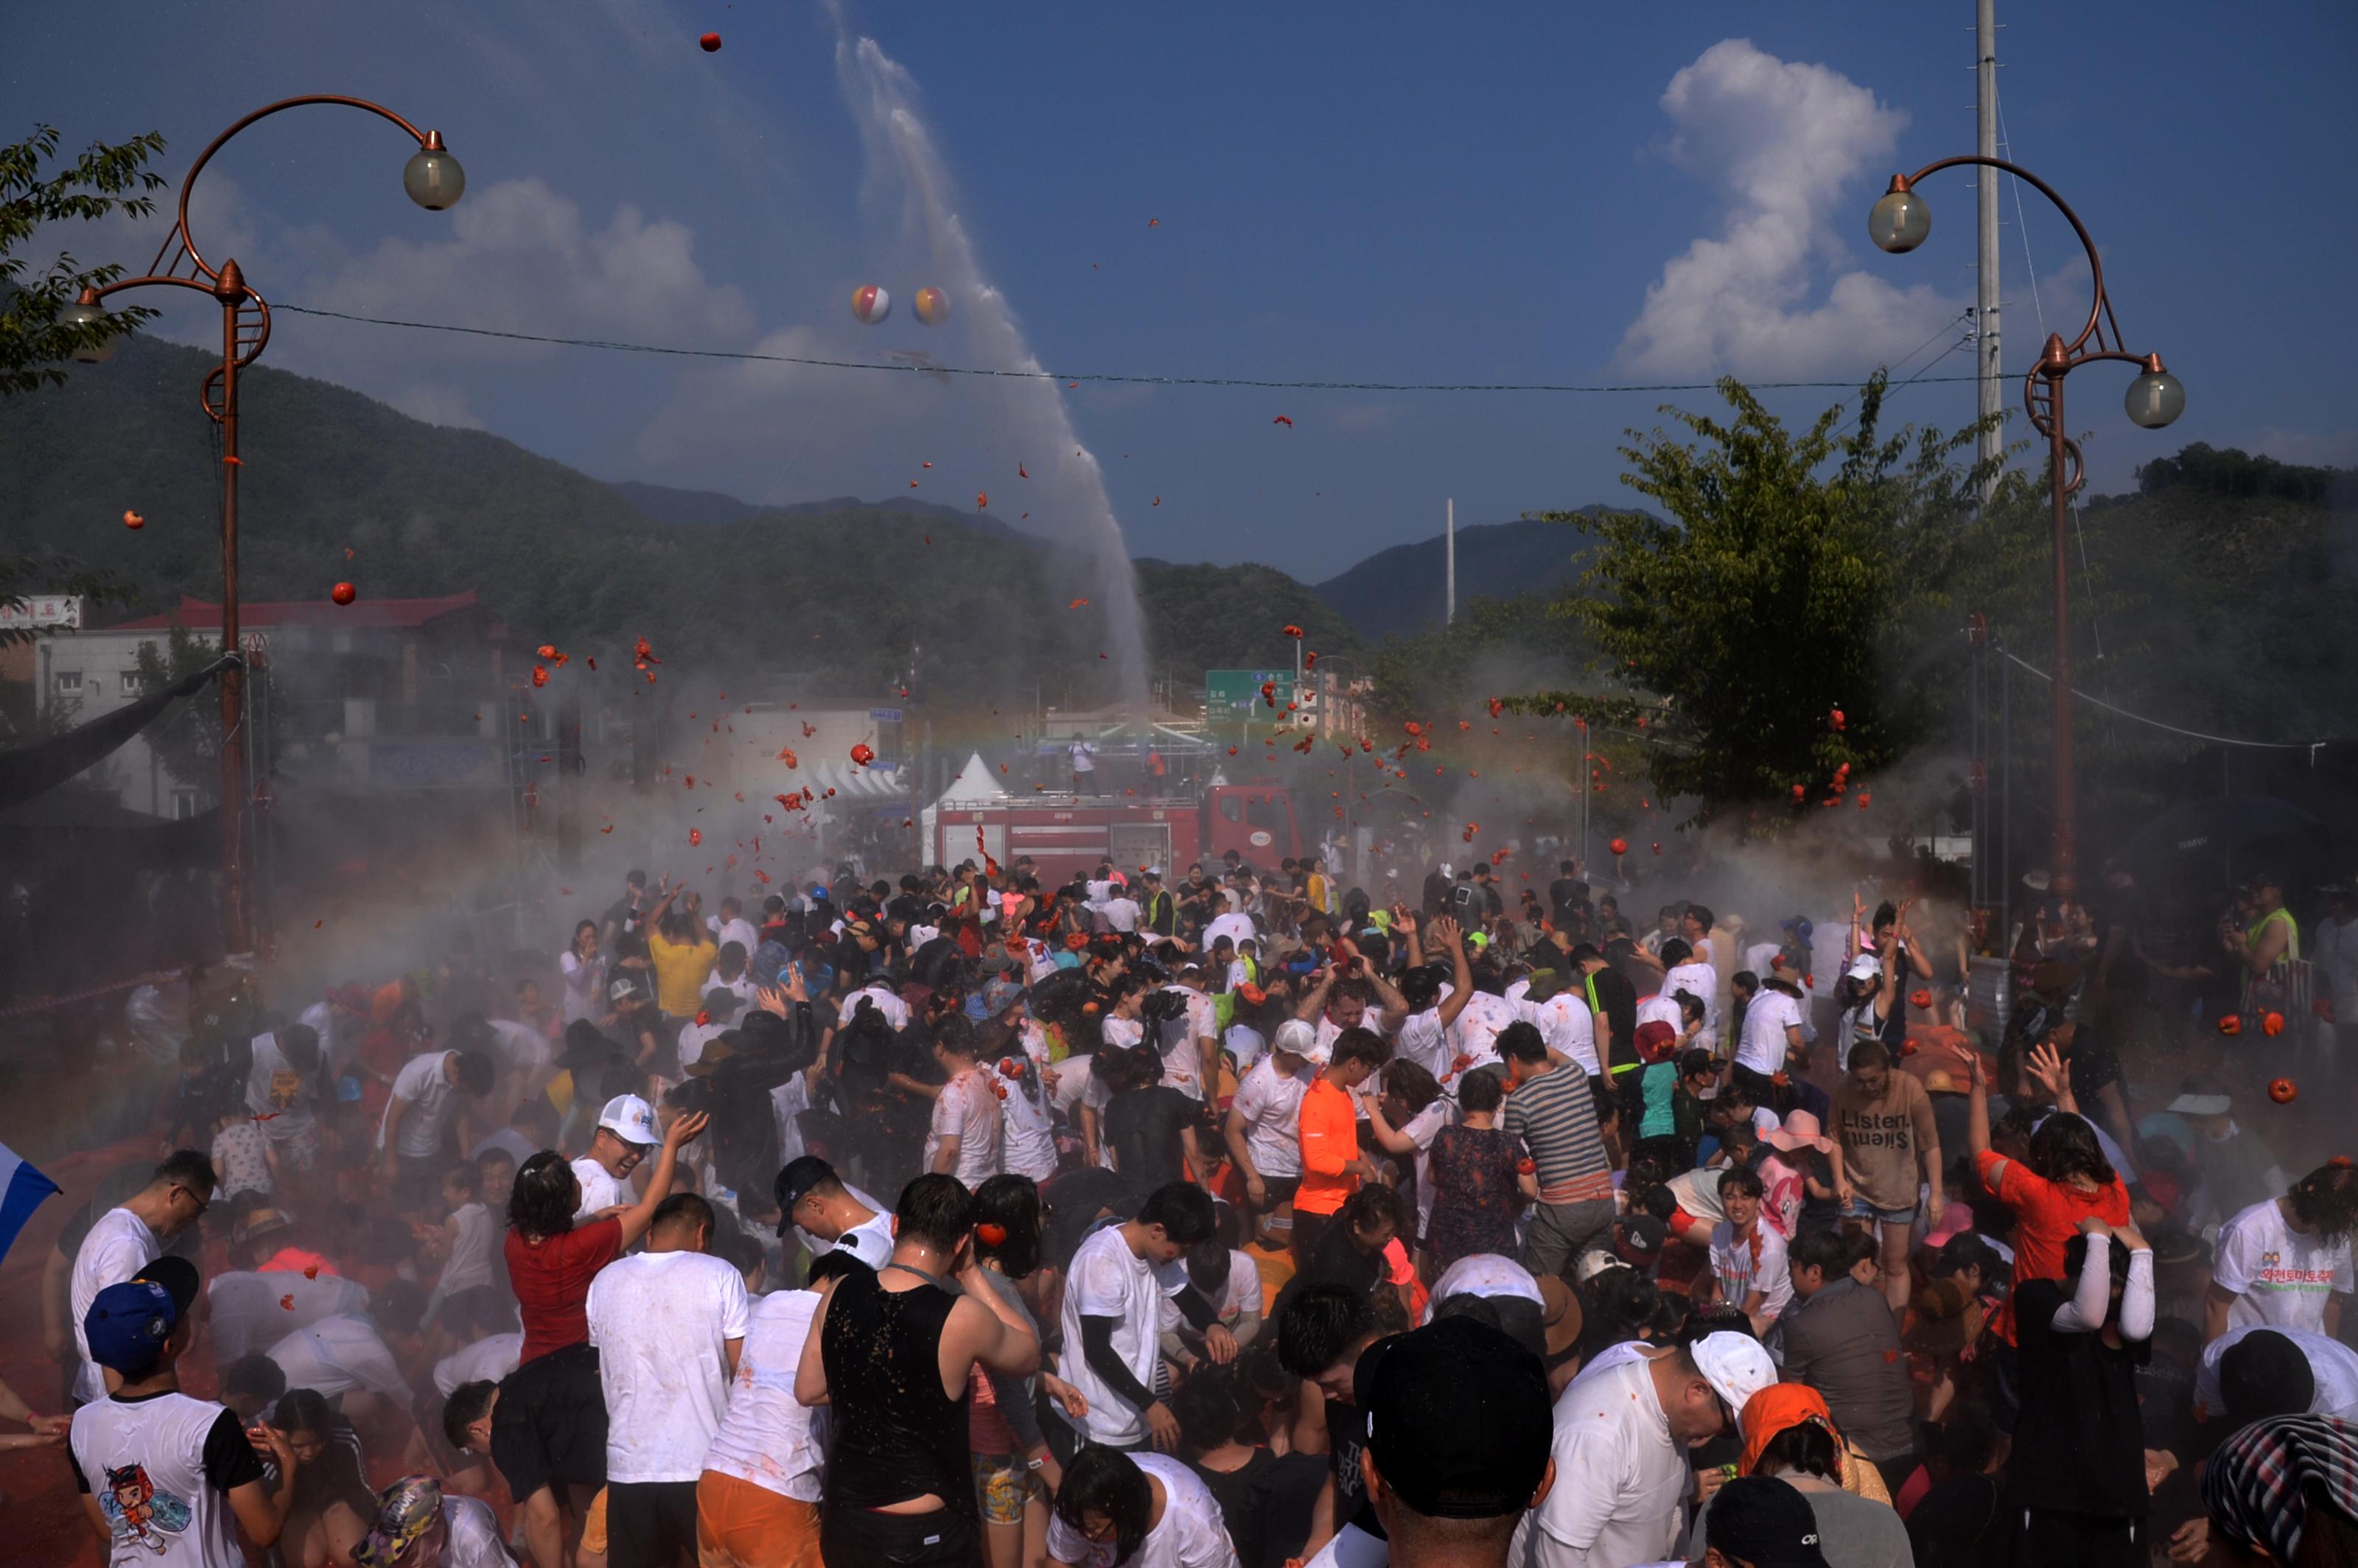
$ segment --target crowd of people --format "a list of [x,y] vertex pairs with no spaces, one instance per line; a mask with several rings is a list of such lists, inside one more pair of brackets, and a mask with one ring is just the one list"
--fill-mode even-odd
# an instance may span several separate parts
[[226,972],[191,1001],[161,1163],[142,1160],[90,1193],[48,1260],[42,1307],[67,1417],[0,1389],[0,1410],[70,1465],[110,1563],[225,1568],[268,1551],[288,1567],[848,1568],[875,1563],[1075,1568],[1598,1568],[2358,1562],[2358,1354],[2345,1341],[2358,1171],[2269,1129],[2281,1054],[2334,1027],[2276,1011],[2302,935],[2277,877],[2256,878],[2203,972],[2232,971],[2234,1033],[2155,1001],[2173,970],[2069,904],[2026,926],[2002,1017],[1969,1011],[1963,914],[1909,900],[1757,928],[1683,899],[1637,923],[1571,861],[1513,893],[1488,864],[1438,869],[1409,897],[1372,899],[1314,860],[1260,868],[1099,866],[1067,881],[990,860],[865,881],[848,867],[706,906],[697,889],[637,873],[546,963],[340,986],[288,1012]]

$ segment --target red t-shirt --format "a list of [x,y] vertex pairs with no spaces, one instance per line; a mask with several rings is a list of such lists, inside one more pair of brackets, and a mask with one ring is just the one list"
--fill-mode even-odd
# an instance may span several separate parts
[[512,1228],[506,1233],[503,1252],[525,1334],[519,1361],[526,1361],[587,1340],[586,1296],[593,1277],[622,1252],[620,1218],[610,1217],[534,1244]]
[[[2013,1278],[2015,1291],[2032,1280],[2061,1281],[2064,1277],[2064,1249],[2082,1218],[2093,1216],[2115,1227],[2130,1223],[2130,1202],[2125,1184],[2117,1177],[2108,1185],[2087,1196],[2039,1176],[2021,1162],[1985,1150],[1976,1160],[1976,1171],[1984,1184],[2014,1211],[2017,1217]],[[2007,1345],[2017,1343],[2011,1292],[1992,1323],[1994,1330]],[[1991,1173],[2002,1165],[1995,1180]]]

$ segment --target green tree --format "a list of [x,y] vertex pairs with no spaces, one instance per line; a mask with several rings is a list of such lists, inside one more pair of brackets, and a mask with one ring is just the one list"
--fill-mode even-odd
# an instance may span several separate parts
[[116,146],[94,144],[71,164],[44,175],[43,166],[57,152],[58,130],[42,124],[27,140],[0,148],[0,396],[25,393],[66,381],[65,361],[134,331],[155,312],[142,306],[110,311],[101,321],[83,324],[60,320],[60,313],[85,287],[104,287],[124,276],[120,265],[82,267],[70,253],[61,252],[44,270],[28,275],[27,258],[17,254],[46,223],[99,219],[117,211],[139,218],[153,212],[154,200],[143,193],[161,188],[166,181],[144,166],[165,147],[161,134],[150,132]]
[[1577,590],[1558,605],[1595,643],[1599,673],[1653,695],[1654,703],[1617,692],[1525,694],[1513,707],[1542,713],[1561,703],[1624,721],[1650,718],[1651,776],[1660,793],[1696,795],[1704,813],[1824,793],[1844,764],[1860,780],[1917,745],[1948,705],[1930,689],[1951,665],[1925,655],[1944,638],[1963,655],[1955,593],[1970,580],[2008,568],[2030,541],[2024,481],[2011,479],[1985,512],[1975,506],[1979,471],[1959,457],[1973,447],[1976,431],[1881,430],[1885,379],[1863,386],[1855,420],[1845,429],[1836,405],[1797,436],[1732,378],[1718,386],[1734,416],[1725,420],[1666,406],[1664,411],[1694,439],[1631,431],[1624,482],[1657,503],[1669,520],[1639,514],[1541,514],[1596,534],[1601,545]]
[[[27,258],[18,254],[44,224],[71,220],[91,221],[116,211],[144,217],[153,211],[153,198],[127,192],[153,190],[165,182],[143,166],[165,146],[161,134],[150,133],[116,146],[95,144],[71,165],[44,177],[41,166],[55,154],[59,133],[52,127],[38,124],[29,139],[0,148],[0,397],[27,393],[67,379],[63,365],[75,352],[95,348],[132,332],[155,312],[141,307],[113,311],[103,320],[86,325],[60,320],[59,312],[87,287],[102,287],[123,276],[119,265],[83,268],[66,252],[39,274],[28,276]],[[29,589],[77,594],[94,603],[124,597],[120,582],[53,555],[0,551],[0,605],[20,606]],[[29,629],[0,630],[0,643],[30,639]]]

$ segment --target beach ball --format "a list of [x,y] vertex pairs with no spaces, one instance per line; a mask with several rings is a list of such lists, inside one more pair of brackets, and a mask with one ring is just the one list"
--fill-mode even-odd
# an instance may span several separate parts
[[851,306],[854,316],[864,325],[873,326],[881,323],[890,316],[892,303],[889,292],[881,287],[870,285],[856,289],[852,297]]
[[940,325],[948,319],[951,309],[949,297],[938,287],[925,287],[918,289],[913,297],[913,310],[921,323],[930,327]]

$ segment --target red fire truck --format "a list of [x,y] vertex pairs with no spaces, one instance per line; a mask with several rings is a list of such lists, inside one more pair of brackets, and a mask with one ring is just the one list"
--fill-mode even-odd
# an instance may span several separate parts
[[1173,878],[1196,860],[1211,861],[1230,849],[1257,867],[1270,868],[1303,851],[1288,789],[1271,783],[1209,785],[1199,799],[1060,795],[946,804],[931,811],[934,842],[926,848],[932,862],[949,866],[987,854],[1005,867],[1020,855],[1033,857],[1044,883],[1053,885],[1107,862],[1130,874],[1151,865]]

